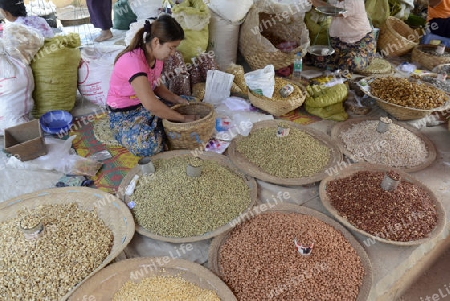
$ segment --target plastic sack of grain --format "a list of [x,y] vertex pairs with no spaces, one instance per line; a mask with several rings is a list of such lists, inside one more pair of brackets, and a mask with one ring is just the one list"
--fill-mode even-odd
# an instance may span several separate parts
[[253,0],[230,0],[226,1],[218,0],[205,0],[205,2],[212,11],[226,20],[230,21],[234,23],[240,23],[244,18],[253,4]]
[[77,48],[81,45],[80,36],[76,33],[69,33],[71,34],[56,37],[45,40],[45,44],[36,55],[31,65],[34,74],[35,88],[33,94],[33,98],[35,101],[35,105],[33,109],[33,114],[36,118],[51,110],[60,110],[71,111],[75,104],[77,92],[77,79],[78,69],[81,59],[80,50]]
[[83,97],[89,101],[102,107],[106,107],[106,99],[108,92],[110,78],[113,70],[115,57],[125,48],[123,46],[115,45],[100,47],[101,46],[90,47],[81,48],[81,63],[78,69],[78,90]]
[[42,34],[38,31],[30,27],[25,25],[8,22],[4,27],[3,38],[5,42],[4,46],[9,55],[19,60],[25,64],[30,64],[36,54],[44,44],[44,38]]
[[162,0],[129,0],[129,5],[131,9],[137,17],[137,20],[145,20],[145,19],[158,16],[160,8],[162,8],[163,4]]
[[4,135],[4,129],[29,121],[29,114],[33,106],[32,92],[34,88],[34,83],[32,71],[28,64],[25,64],[20,60],[9,55],[5,50],[4,40],[0,39],[0,135]]

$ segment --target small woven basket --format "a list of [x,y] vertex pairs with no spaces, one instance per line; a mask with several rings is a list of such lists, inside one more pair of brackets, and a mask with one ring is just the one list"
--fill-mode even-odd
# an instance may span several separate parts
[[[272,99],[266,97],[261,95],[256,95],[249,91],[248,94],[249,101],[255,106],[275,116],[281,116],[286,114],[301,106],[306,98],[306,92],[299,86],[281,78],[275,78],[276,83],[275,86],[275,90]],[[282,98],[278,91],[280,86],[281,87],[287,84],[291,84],[294,88],[294,92],[286,98]]]
[[163,125],[169,141],[169,147],[171,150],[178,149],[204,149],[205,146],[214,133],[215,125],[215,113],[214,108],[212,105],[205,103],[191,103],[189,104],[183,104],[175,105],[172,109],[183,115],[200,115],[201,119],[192,122],[184,123],[178,123],[167,120],[163,120]]
[[445,52],[448,56],[439,55],[437,54],[433,54],[436,50],[438,46],[434,45],[416,45],[412,51],[411,60],[419,64],[423,67],[429,70],[433,70],[433,68],[439,65],[450,63],[450,48],[445,47]]
[[403,55],[407,53],[414,47],[419,44],[419,36],[404,22],[396,17],[390,16],[381,27],[379,36],[377,44],[380,51],[386,56],[399,56]]
[[391,64],[388,61],[381,58],[374,58],[370,64],[365,68],[360,70],[355,70],[355,73],[359,73],[359,74],[367,76],[376,75],[391,75],[395,73],[394,69],[393,69]]

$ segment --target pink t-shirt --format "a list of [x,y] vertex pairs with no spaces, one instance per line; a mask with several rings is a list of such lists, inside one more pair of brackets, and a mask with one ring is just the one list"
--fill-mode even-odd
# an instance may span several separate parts
[[116,108],[123,108],[133,106],[141,103],[136,94],[131,84],[131,81],[138,76],[146,76],[153,90],[156,88],[163,69],[163,61],[156,60],[154,68],[150,68],[147,63],[143,49],[137,49],[124,54],[119,58],[114,67],[111,77],[109,90],[106,103],[111,107]]

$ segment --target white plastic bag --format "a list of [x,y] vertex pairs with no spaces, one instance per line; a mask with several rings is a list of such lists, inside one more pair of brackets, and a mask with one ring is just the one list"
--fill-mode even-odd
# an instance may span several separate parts
[[274,92],[275,80],[275,76],[274,65],[267,65],[264,69],[260,69],[247,73],[244,75],[246,83],[250,90],[256,94],[264,95],[265,97],[272,98]]
[[33,101],[32,94],[34,87],[34,79],[30,66],[23,63],[18,59],[10,56],[5,52],[3,41],[0,38],[0,135],[4,135],[4,129],[10,127],[18,125],[29,121],[29,114],[33,107]]
[[129,4],[131,9],[137,17],[137,20],[144,20],[148,18],[155,17],[157,17],[159,13],[159,9],[163,7],[163,1],[161,0],[129,0]]
[[[125,37],[125,44],[126,46],[130,45],[131,42],[134,37],[139,30],[139,29],[143,27],[145,23],[145,19],[142,19],[132,23],[130,25],[130,29],[126,32]],[[151,20],[150,22],[152,22]]]
[[8,22],[8,23],[4,25],[3,37],[4,41],[4,47],[7,53],[11,56],[22,61],[25,64],[30,64],[38,51],[39,51],[44,44],[45,39],[41,33],[37,30],[31,27],[21,24]]
[[205,0],[205,2],[211,10],[223,18],[234,23],[242,22],[248,12],[250,8],[253,4],[253,0],[229,0],[225,1],[221,0]]
[[82,48],[81,51],[81,63],[78,69],[78,90],[83,97],[89,101],[102,107],[106,107],[106,100],[109,88],[110,78],[113,70],[115,57],[125,48],[123,46],[115,45],[100,47],[99,46]]
[[217,70],[208,70],[205,90],[205,94],[203,102],[208,103],[215,105],[220,104],[222,100],[228,98],[230,95],[230,90],[234,79],[234,75],[230,74]]

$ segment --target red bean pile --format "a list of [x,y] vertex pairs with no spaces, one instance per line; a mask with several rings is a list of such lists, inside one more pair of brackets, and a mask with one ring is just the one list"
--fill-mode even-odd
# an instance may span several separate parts
[[437,214],[435,205],[430,195],[422,188],[406,181],[400,181],[396,189],[392,191],[384,191],[381,187],[381,183],[384,176],[383,172],[360,171],[348,177],[328,182],[326,190],[328,196],[333,207],[356,228],[363,230],[372,235],[389,240],[404,242],[426,238],[437,224]]
[[[343,300],[347,301],[356,300],[364,274],[364,268],[358,255],[351,245],[342,234],[329,225],[314,217],[295,213],[286,213],[272,212],[259,215],[236,227],[221,247],[219,253],[220,276],[233,291],[238,300],[258,301],[267,300]],[[299,244],[308,245],[315,243],[312,253],[308,256],[301,255],[297,250],[293,241],[296,237]]]

